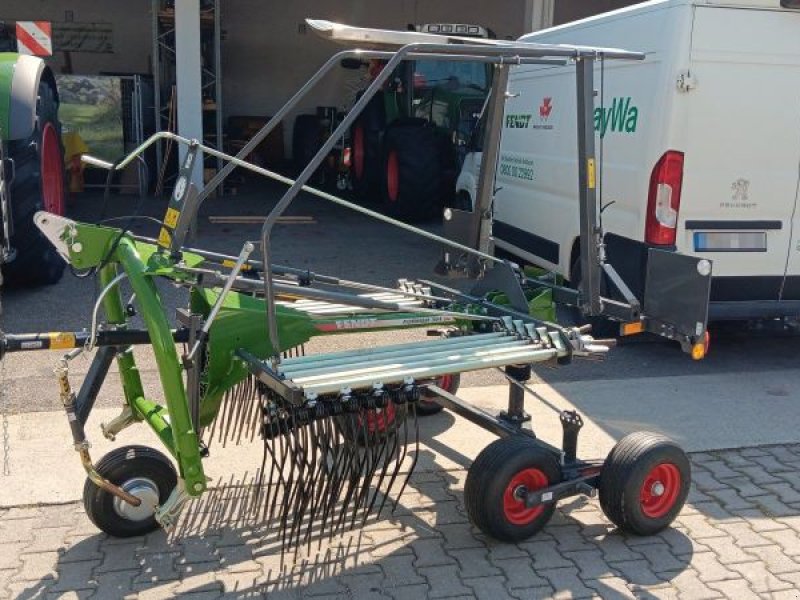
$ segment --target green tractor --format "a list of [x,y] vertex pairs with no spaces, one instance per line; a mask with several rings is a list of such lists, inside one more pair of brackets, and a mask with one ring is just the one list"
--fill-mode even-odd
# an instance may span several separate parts
[[33,286],[56,283],[61,277],[64,269],[64,262],[34,224],[33,216],[40,209],[62,215],[65,209],[64,154],[61,138],[61,126],[58,119],[59,97],[53,73],[40,58],[3,51],[11,48],[10,36],[4,34],[5,28],[0,24],[0,215],[0,261],[4,283],[13,286]]
[[[491,82],[491,67],[480,63],[426,60],[403,62],[395,71],[382,91],[376,94],[350,131],[350,179],[355,194],[360,200],[378,202],[385,213],[393,217],[414,222],[439,217],[444,206],[455,206],[455,181],[464,159],[466,144],[485,104]],[[419,31],[430,33],[453,33],[460,36],[493,37],[487,29],[475,25],[434,24],[417,27]],[[383,67],[383,61],[372,60],[368,65],[370,81]]]

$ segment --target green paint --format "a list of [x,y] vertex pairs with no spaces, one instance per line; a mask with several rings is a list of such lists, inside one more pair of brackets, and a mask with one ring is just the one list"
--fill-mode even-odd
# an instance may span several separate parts
[[605,136],[608,131],[622,133],[635,133],[637,128],[639,111],[637,107],[631,105],[632,99],[629,95],[628,97],[613,98],[610,107],[606,108],[599,107],[594,110],[594,125],[595,131],[599,132],[601,138]]
[[0,53],[0,140],[9,141],[8,139],[10,128],[10,109],[11,87],[15,65],[18,57],[17,53]]

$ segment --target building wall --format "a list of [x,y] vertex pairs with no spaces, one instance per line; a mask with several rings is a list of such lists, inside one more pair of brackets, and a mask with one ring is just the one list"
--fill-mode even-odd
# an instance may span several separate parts
[[[225,0],[222,9],[222,22],[227,34],[222,50],[225,109],[226,114],[270,115],[274,113],[308,78],[339,47],[308,32],[303,33],[301,25],[306,17],[322,18],[360,26],[403,29],[409,24],[432,22],[464,22],[481,24],[494,30],[498,37],[519,37],[524,31],[525,0],[498,0],[488,10],[486,0],[349,0],[298,0],[278,6],[258,0]],[[312,112],[316,105],[333,105],[343,107],[352,101],[364,73],[335,69],[331,76],[319,84],[313,96],[302,105],[302,111]],[[349,88],[349,92],[342,94],[342,87]]]
[[[31,20],[45,20],[59,22],[67,20],[67,11],[72,12],[72,20],[76,22],[98,22],[111,23],[113,28],[113,54],[72,53],[73,72],[77,74],[95,74],[103,72],[150,73],[151,33],[150,0],[103,1],[95,0],[70,0],[66,2],[51,0],[1,0],[0,5],[0,19],[8,21]],[[62,72],[66,60],[62,52],[46,60],[58,73]]]
[[553,24],[557,25],[569,22],[635,4],[642,0],[558,0],[555,2]]

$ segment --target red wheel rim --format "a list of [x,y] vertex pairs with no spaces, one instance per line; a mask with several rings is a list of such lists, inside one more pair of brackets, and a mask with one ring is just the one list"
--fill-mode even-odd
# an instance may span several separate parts
[[640,490],[640,502],[643,514],[650,518],[656,519],[665,516],[674,506],[681,489],[681,475],[677,466],[671,463],[659,463],[648,473]]
[[390,202],[396,202],[399,194],[399,164],[397,154],[395,151],[391,151],[387,160],[387,191]]
[[364,171],[364,131],[362,126],[358,126],[354,131],[353,136],[353,167],[356,179],[359,180],[362,178]]
[[385,407],[381,409],[370,409],[363,411],[359,418],[359,426],[364,425],[364,419],[366,419],[366,425],[367,433],[371,435],[378,433],[384,433],[392,424],[396,417],[396,409],[393,402],[388,401]]
[[436,386],[446,391],[451,392],[451,387],[453,379],[453,374],[446,374],[439,377],[436,381]]
[[547,476],[541,470],[534,468],[528,468],[517,473],[508,484],[503,495],[503,507],[506,520],[515,525],[527,525],[537,518],[544,510],[544,505],[527,508],[524,501],[517,493],[523,488],[528,491],[533,491],[544,488],[549,484]]
[[50,123],[46,123],[42,134],[41,151],[41,185],[44,210],[61,216],[64,212],[64,196],[63,163],[59,146],[59,139],[54,126]]

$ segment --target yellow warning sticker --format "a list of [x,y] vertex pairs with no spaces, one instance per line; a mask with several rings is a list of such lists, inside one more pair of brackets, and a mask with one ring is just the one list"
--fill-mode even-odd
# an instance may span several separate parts
[[75,334],[68,332],[49,332],[50,345],[50,349],[70,349],[76,347]]
[[157,242],[158,242],[158,245],[164,248],[169,248],[171,241],[171,234],[166,228],[162,227],[159,234]]
[[175,209],[170,207],[167,210],[164,220],[165,225],[173,229],[177,226],[178,220],[180,215],[179,211]]
[[595,162],[594,158],[589,158],[587,161],[587,171],[588,189],[595,189],[596,185]]
[[[223,259],[222,264],[224,267],[233,268],[237,262],[235,260],[227,259]],[[241,266],[241,271],[247,271],[251,270],[252,266],[246,263]]]

